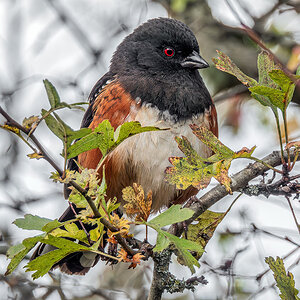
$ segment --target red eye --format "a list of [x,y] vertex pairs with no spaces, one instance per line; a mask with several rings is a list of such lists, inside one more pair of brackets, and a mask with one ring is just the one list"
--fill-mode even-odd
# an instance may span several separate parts
[[174,56],[175,52],[174,49],[170,48],[165,48],[164,50],[164,54],[169,57],[170,57]]

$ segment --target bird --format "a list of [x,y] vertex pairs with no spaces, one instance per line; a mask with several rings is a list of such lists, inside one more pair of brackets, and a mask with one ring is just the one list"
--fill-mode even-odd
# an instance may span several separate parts
[[[198,140],[190,128],[190,124],[204,126],[218,137],[217,113],[211,97],[198,70],[209,67],[208,63],[200,56],[198,42],[191,29],[179,20],[161,17],[148,20],[139,26],[120,43],[113,54],[108,72],[100,78],[91,91],[89,97],[89,106],[86,111],[81,124],[82,128],[86,127],[94,129],[104,120],[109,120],[114,129],[126,122],[137,121],[143,126],[155,126],[161,128],[170,128],[167,130],[141,133],[128,138],[111,152],[106,159],[105,168],[105,177],[107,184],[106,196],[108,200],[116,197],[123,205],[122,194],[122,189],[135,183],[141,184],[146,193],[152,191],[152,204],[151,211],[155,213],[175,203],[183,203],[199,191],[192,186],[184,190],[179,190],[164,180],[165,170],[170,164],[168,157],[182,155],[174,138],[178,136],[186,136],[195,150],[203,157],[208,157],[213,154],[211,149]],[[56,264],[64,273],[83,275],[98,262],[99,256],[93,253],[82,253],[78,252],[70,255]],[[84,168],[96,169],[102,155],[99,149],[93,149],[77,155],[78,157],[69,161],[69,169],[78,170],[77,163]],[[74,218],[76,211],[74,207],[70,206],[61,217],[59,221],[63,222]],[[33,259],[48,251],[45,244],[40,244],[38,248],[33,255]],[[99,178],[104,175],[99,171]]]

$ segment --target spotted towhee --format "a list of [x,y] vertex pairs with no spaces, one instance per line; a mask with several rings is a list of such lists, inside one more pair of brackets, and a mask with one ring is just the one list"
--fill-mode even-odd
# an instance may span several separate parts
[[[218,130],[216,111],[209,93],[197,69],[207,68],[209,64],[199,55],[199,46],[193,33],[186,25],[179,21],[168,18],[156,18],[148,21],[140,26],[124,39],[113,55],[109,71],[96,84],[92,90],[89,97],[90,104],[83,118],[82,127],[94,128],[107,118],[115,129],[126,121],[138,121],[144,126],[154,126],[171,129],[164,131],[143,133],[130,137],[119,145],[115,150],[110,153],[105,165],[105,173],[107,184],[107,199],[115,197],[122,203],[121,191],[125,187],[130,186],[134,183],[141,184],[146,193],[151,190],[153,199],[152,206],[152,211],[157,212],[163,207],[168,206],[173,203],[182,203],[197,193],[197,189],[190,187],[185,190],[178,190],[164,180],[164,171],[169,164],[168,157],[182,155],[173,137],[183,135],[187,137],[197,152],[203,157],[207,157],[212,154],[211,150],[197,139],[190,129],[189,124],[204,125],[217,136]],[[75,253],[58,263],[61,270],[70,274],[85,274],[97,261],[95,254]],[[77,159],[80,165],[86,168],[96,168],[101,158],[101,153],[99,149],[93,149],[79,155]],[[74,217],[74,211],[70,206],[59,220],[65,221]],[[35,253],[34,258],[46,251],[45,245],[40,245]],[[76,165],[72,160],[69,165],[71,169],[76,169]]]

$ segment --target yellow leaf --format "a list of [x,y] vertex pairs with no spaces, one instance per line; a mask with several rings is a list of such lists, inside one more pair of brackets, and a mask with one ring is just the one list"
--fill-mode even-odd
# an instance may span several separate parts
[[26,118],[24,119],[22,124],[23,126],[24,127],[29,130],[30,129],[35,129],[37,125],[37,124],[39,121],[39,117],[37,116],[32,116],[28,118]]
[[136,221],[143,221],[141,220],[147,221],[151,211],[152,201],[152,192],[150,191],[148,192],[146,200],[145,198],[144,191],[141,185],[137,184],[138,183],[133,183],[133,187],[127,187],[122,190],[122,195],[123,199],[126,203],[124,206],[127,215],[132,215],[130,216],[136,215]]
[[123,237],[127,237],[129,232],[130,226],[129,221],[124,218],[125,217],[120,218],[116,213],[113,213],[110,219],[111,224],[119,230],[116,232],[112,232],[111,235],[113,236],[119,233]]
[[30,154],[26,155],[31,159],[38,159],[43,158],[43,155],[39,154],[35,152],[35,153]]

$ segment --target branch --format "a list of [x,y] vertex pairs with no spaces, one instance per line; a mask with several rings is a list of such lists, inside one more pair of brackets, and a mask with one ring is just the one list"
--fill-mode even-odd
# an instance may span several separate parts
[[[30,131],[24,127],[7,114],[0,105],[0,114],[2,114],[7,121],[7,125],[9,125],[17,128],[25,134],[32,140],[45,160],[57,171],[60,176],[63,176],[63,172],[50,156],[38,140],[33,133],[29,135]],[[88,195],[88,191],[73,181],[69,183],[78,190],[85,198],[92,210],[96,218],[100,218],[100,222],[112,232],[116,232],[119,230],[113,226],[110,222],[103,218],[101,218],[101,215],[96,207],[94,202],[92,198]],[[124,238],[120,234],[116,234],[115,237],[118,242],[123,248],[126,252],[133,256],[137,253],[131,248],[129,246]]]
[[[186,224],[173,224],[168,231],[173,234],[179,236],[183,233],[184,227],[190,224],[211,206],[216,203],[229,194],[229,193],[223,185],[219,184],[205,194],[197,201],[193,201],[189,206],[190,209],[194,210],[194,215],[189,219],[184,222]],[[256,162],[248,165],[246,168],[235,174],[231,178],[232,182],[231,187],[232,192],[239,191],[247,186],[250,181],[259,176],[264,175],[270,168],[264,164]],[[148,300],[156,300],[160,299],[163,292],[168,287],[162,279],[161,265],[157,262],[165,256],[164,251],[158,255],[154,264],[154,274],[149,295]],[[262,161],[271,167],[275,167],[282,164],[281,155],[279,151],[274,151],[274,152],[263,158]],[[164,260],[163,269],[163,273],[168,273],[170,260]],[[296,153],[291,153],[291,159],[294,159]],[[287,158],[287,153],[285,152],[283,157]],[[296,160],[300,160],[299,156]]]

